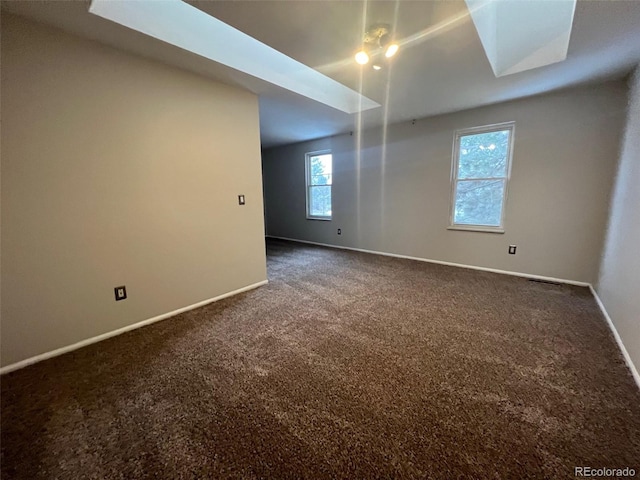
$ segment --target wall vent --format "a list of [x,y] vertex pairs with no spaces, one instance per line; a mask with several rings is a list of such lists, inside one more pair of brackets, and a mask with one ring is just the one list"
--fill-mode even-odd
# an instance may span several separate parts
[[527,279],[531,282],[542,283],[546,284],[555,285],[559,286],[562,285],[560,282],[557,282],[548,280],[531,278],[529,279]]

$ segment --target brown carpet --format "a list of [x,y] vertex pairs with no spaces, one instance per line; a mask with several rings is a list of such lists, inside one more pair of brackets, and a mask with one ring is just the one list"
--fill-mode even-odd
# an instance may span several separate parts
[[591,295],[586,288],[550,285],[502,275],[276,241],[268,241],[269,285],[21,370],[2,377],[1,473],[7,479],[352,478],[574,478],[574,466],[640,468],[640,394]]

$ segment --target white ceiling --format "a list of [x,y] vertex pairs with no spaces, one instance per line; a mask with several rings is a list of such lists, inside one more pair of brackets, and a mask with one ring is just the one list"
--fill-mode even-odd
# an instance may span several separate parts
[[[566,61],[540,68],[498,78],[494,76],[464,1],[448,0],[351,1],[347,0],[279,0],[189,1],[192,5],[272,47],[378,102],[383,107],[352,115],[337,110],[88,13],[89,1],[2,1],[2,10],[18,14],[115,47],[251,90],[260,96],[261,139],[264,147],[296,142],[378,125],[455,111],[536,94],[583,83],[623,77],[640,61],[640,0],[578,0]],[[353,54],[360,45],[365,27],[376,22],[395,24],[396,37],[401,39],[401,50],[388,67],[380,71],[359,67],[353,60]]]

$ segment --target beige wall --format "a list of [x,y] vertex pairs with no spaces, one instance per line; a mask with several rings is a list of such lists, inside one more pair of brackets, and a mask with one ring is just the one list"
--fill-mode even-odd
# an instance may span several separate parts
[[610,218],[600,275],[596,289],[622,340],[636,368],[640,368],[640,255],[638,251],[640,244],[640,65],[630,81],[629,107],[625,133],[620,151],[620,160],[611,205]]
[[[561,92],[391,126],[386,133],[382,129],[365,131],[360,139],[356,133],[263,151],[264,185],[268,235],[304,240],[590,283],[596,281],[606,225],[608,200],[613,181],[620,134],[624,124],[626,87],[622,81]],[[506,210],[506,232],[502,234],[448,230],[452,147],[454,130],[508,121],[516,121],[513,163]],[[305,220],[304,152],[326,148],[333,150],[334,158],[333,221]],[[507,255],[508,244],[518,245],[517,255]],[[342,229],[342,236],[335,234],[338,227]]]
[[[2,170],[2,277],[1,362],[3,366],[266,280],[257,98],[251,94],[5,14],[2,18],[1,166]],[[127,285],[129,299],[115,303],[113,287]],[[238,206],[237,194],[246,194],[247,206]]]

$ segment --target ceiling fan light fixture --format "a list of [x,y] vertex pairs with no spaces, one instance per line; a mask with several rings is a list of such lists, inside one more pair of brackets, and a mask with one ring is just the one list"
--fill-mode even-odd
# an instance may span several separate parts
[[385,53],[385,57],[390,58],[394,56],[397,53],[399,49],[399,45],[395,43],[391,43],[386,49]]
[[383,53],[386,58],[390,58],[398,52],[400,46],[394,40],[394,36],[391,31],[391,25],[383,23],[377,23],[372,25],[365,31],[361,50],[356,53],[355,58],[356,62],[361,65],[366,65],[372,58],[375,61],[374,70],[379,70],[382,68],[379,59]]
[[355,59],[358,64],[363,65],[367,64],[369,60],[369,56],[363,49],[355,54]]

